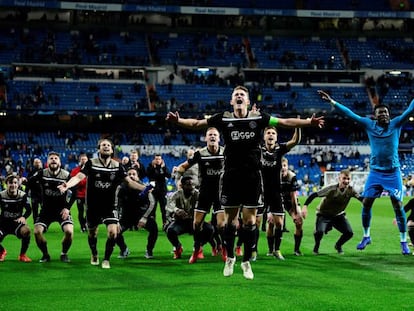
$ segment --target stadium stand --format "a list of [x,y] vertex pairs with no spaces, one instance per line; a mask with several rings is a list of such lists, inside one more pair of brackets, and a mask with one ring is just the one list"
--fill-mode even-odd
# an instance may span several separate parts
[[[353,19],[303,18],[284,16],[266,18],[262,16],[175,16],[171,14],[139,13],[140,22],[128,25],[128,14],[92,12],[86,17],[77,11],[76,22],[52,21],[37,21],[5,19],[0,28],[0,59],[5,97],[0,103],[0,112],[9,113],[0,127],[2,160],[11,157],[15,163],[28,163],[35,155],[44,158],[51,149],[60,151],[68,168],[76,164],[76,156],[82,151],[94,154],[97,140],[109,132],[124,133],[116,136],[117,144],[148,146],[164,145],[165,112],[171,109],[197,117],[223,110],[228,104],[229,93],[235,84],[244,83],[250,87],[253,102],[265,111],[282,116],[325,114],[329,120],[327,129],[319,132],[305,131],[302,145],[366,145],[366,137],[332,112],[318,97],[316,90],[320,88],[327,90],[337,99],[360,114],[370,115],[372,103],[381,102],[390,104],[394,115],[404,109],[412,96],[412,56],[413,44],[410,23],[404,23],[402,28],[391,29],[383,38],[378,30],[389,27],[377,18],[371,30],[364,29],[371,25],[368,19]],[[157,6],[206,6],[228,8],[255,8],[284,10],[287,15],[293,10],[343,10],[372,11],[372,4],[368,1],[278,1],[181,1],[101,1],[91,2]],[[300,180],[309,180],[318,185],[325,169],[338,170],[349,166],[356,170],[364,168],[366,153],[357,158],[342,155],[340,160],[318,163],[311,154],[289,154],[288,158],[294,166]],[[404,175],[410,174],[414,164],[412,153],[411,124],[401,133],[404,150],[401,154]],[[172,132],[171,145],[200,145],[200,135],[168,128]],[[129,118],[89,122],[93,117],[102,118],[102,112],[121,113]],[[180,155],[165,154],[167,165],[171,168],[185,159]],[[390,2],[383,1],[375,5],[377,11],[390,11]],[[155,16],[159,19],[159,24],[146,24],[142,18]],[[46,125],[35,129],[36,122],[50,123],[50,129],[41,131]],[[99,24],[108,17],[110,21],[118,20],[120,25]],[[76,128],[81,119],[72,116],[83,116],[82,131],[78,132]],[[152,155],[144,155],[140,158],[147,166]],[[179,24],[178,18],[188,18],[190,25]],[[117,158],[127,154],[127,150],[117,150]],[[209,74],[196,73],[202,67],[209,69]],[[139,133],[139,138],[132,142],[132,135],[125,132]],[[57,136],[60,126],[64,127],[65,136]],[[40,119],[40,113],[50,115],[50,119]],[[395,76],[388,74],[392,70],[403,72]],[[228,29],[217,29],[217,25],[229,25]],[[358,76],[347,79],[346,75],[354,72]],[[248,75],[249,70],[257,70],[256,74]],[[275,24],[284,29],[272,29]],[[290,135],[282,133],[281,140]],[[87,137],[79,134],[86,130]],[[306,30],[302,25],[312,25]],[[67,122],[66,114],[73,123]],[[100,121],[99,129],[94,127]]]

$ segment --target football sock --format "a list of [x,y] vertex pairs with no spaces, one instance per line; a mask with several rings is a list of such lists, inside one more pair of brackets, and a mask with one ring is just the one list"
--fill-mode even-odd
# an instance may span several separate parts
[[256,239],[255,238],[256,225],[254,224],[252,225],[248,224],[244,224],[243,223],[241,232],[243,237],[244,245],[243,262],[249,261],[252,255],[252,250],[256,247],[255,243]]
[[88,236],[88,243],[91,250],[93,256],[97,256],[98,252],[97,251],[97,237],[92,237]]
[[299,231],[301,232],[298,234],[294,234],[294,249],[295,251],[300,249],[301,241],[302,241],[303,231]]
[[105,251],[104,260],[109,260],[112,254],[115,244],[115,239],[113,238],[108,238],[106,242]]
[[22,238],[20,254],[25,254],[27,251],[29,246],[30,240],[30,235],[26,237],[24,237]]
[[367,208],[363,206],[362,211],[362,226],[363,224],[364,237],[366,237],[370,236],[370,225],[372,214],[372,210],[371,208]]
[[274,233],[275,233],[274,238],[274,249],[275,251],[280,250],[280,246],[282,241],[283,229],[281,228],[275,228]]
[[234,247],[235,241],[236,227],[232,224],[230,223],[225,226],[224,235],[224,239],[227,252],[227,256],[231,258],[234,258]]

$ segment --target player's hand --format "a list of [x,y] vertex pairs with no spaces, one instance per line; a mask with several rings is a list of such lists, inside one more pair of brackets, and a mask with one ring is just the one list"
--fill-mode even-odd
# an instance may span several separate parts
[[251,108],[251,111],[254,112],[260,112],[260,108],[258,107],[256,103],[254,103]]
[[63,183],[57,186],[57,187],[60,191],[62,194],[68,190],[68,188],[66,183]]
[[23,225],[27,224],[26,219],[26,218],[22,216],[23,217],[20,217],[14,221],[20,224],[25,224]]
[[173,123],[178,123],[178,121],[180,117],[178,112],[168,112],[167,117],[166,115],[166,120]]
[[304,205],[302,208],[301,212],[303,219],[306,219],[308,213],[307,206],[308,205]]
[[267,213],[267,223],[272,224],[274,223],[274,219],[272,213]]
[[62,220],[66,220],[69,216],[70,212],[67,208],[63,208],[60,214],[62,216]]
[[188,218],[188,214],[185,210],[181,209],[177,209],[175,212],[175,217],[178,219],[184,219]]
[[333,100],[329,94],[324,91],[320,90],[317,91],[321,98],[322,99],[328,102],[331,102]]
[[320,128],[323,128],[325,122],[324,117],[325,116],[316,117],[313,113],[310,119],[310,123],[311,125],[316,127],[316,126]]
[[146,217],[142,217],[139,221],[137,226],[139,227],[137,228],[144,228],[147,222],[147,218]]

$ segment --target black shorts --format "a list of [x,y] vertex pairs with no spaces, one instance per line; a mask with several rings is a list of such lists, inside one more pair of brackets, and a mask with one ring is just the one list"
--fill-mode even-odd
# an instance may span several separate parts
[[12,234],[18,237],[19,239],[23,237],[21,235],[20,232],[20,228],[24,226],[24,224],[19,223],[15,221],[12,219],[0,219],[0,237],[2,237],[2,238],[10,234]]
[[199,196],[197,208],[196,207],[195,211],[207,214],[210,212],[212,206],[213,208],[213,213],[225,212],[220,203],[219,195],[217,191],[215,193],[201,190]]
[[224,208],[233,207],[256,208],[263,206],[263,202],[262,197],[263,193],[262,182],[262,176],[260,170],[249,171],[243,170],[228,170],[222,176],[220,182],[220,198],[221,204]]
[[277,215],[282,216],[286,213],[285,212],[284,206],[281,199],[280,193],[276,192],[268,196],[267,197],[265,193],[265,206],[267,210],[267,212],[269,212],[273,215]]
[[98,225],[103,224],[107,225],[112,224],[117,224],[119,221],[118,211],[117,210],[113,208],[109,209],[100,208],[99,205],[96,209],[92,208],[88,205],[87,209],[86,210],[86,215],[87,227],[90,228],[96,228]]
[[63,230],[63,226],[67,224],[72,224],[73,226],[73,220],[71,215],[69,213],[69,215],[66,219],[62,219],[61,212],[61,210],[49,209],[42,208],[39,215],[36,220],[34,225],[40,225],[44,227],[44,232],[48,232],[47,231],[51,223],[56,222],[58,222]]

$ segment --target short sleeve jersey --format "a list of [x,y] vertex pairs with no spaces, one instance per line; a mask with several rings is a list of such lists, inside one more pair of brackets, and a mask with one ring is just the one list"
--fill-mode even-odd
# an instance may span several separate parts
[[190,166],[198,164],[199,170],[199,175],[201,180],[200,185],[200,189],[216,189],[218,192],[219,182],[220,176],[223,170],[224,162],[224,149],[221,145],[217,154],[213,154],[205,147],[195,152],[193,158],[187,160]]
[[300,187],[298,183],[296,175],[292,171],[288,171],[287,175],[281,177],[281,188],[282,201],[285,207],[285,208],[289,209],[292,205],[291,198],[291,192],[299,191]]
[[115,195],[117,187],[124,179],[127,175],[127,174],[123,166],[118,162],[112,159],[107,166],[98,158],[95,158],[88,160],[80,172],[84,173],[87,177],[87,196],[88,208],[94,204],[105,204],[103,205],[111,204],[111,205],[115,204]]
[[216,127],[223,135],[225,146],[224,154],[225,158],[225,170],[237,169],[256,170],[260,168],[261,150],[260,146],[262,137],[262,130],[269,125],[270,115],[263,112],[255,112],[249,111],[245,118],[236,118],[232,112],[225,112],[216,114],[207,120],[209,126]]
[[281,163],[282,156],[288,152],[287,146],[285,142],[280,144],[276,145],[274,149],[269,150],[264,146],[262,146],[262,157],[261,161],[263,178],[265,199],[266,199],[266,195],[269,195],[274,192],[280,192],[281,183],[280,179]]
[[[69,172],[63,169],[59,169],[59,171],[56,175],[51,172],[48,168],[36,172],[32,178],[40,181],[42,200],[43,204],[41,209],[51,209],[53,210],[58,209],[60,210],[66,206],[66,193],[61,193],[57,187],[65,182],[69,180],[70,176]],[[31,182],[35,182],[35,180],[29,180],[29,186]]]
[[[0,207],[1,211],[0,218],[3,219],[7,219],[14,220],[22,216],[26,218],[30,217],[30,212],[31,210],[29,200],[27,195],[24,191],[18,190],[17,196],[10,196],[6,190],[0,192]],[[23,214],[23,210],[26,212]]]

